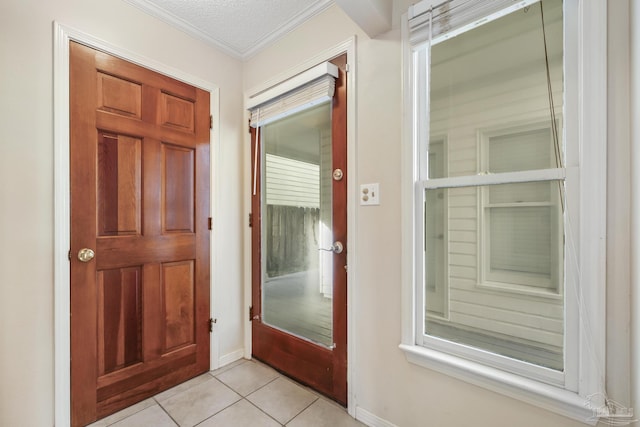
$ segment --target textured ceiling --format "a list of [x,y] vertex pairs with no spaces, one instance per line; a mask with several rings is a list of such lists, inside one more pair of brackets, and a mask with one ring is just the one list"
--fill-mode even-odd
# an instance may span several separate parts
[[333,0],[124,0],[186,32],[215,46],[238,58],[247,59],[317,13],[323,10],[333,3]]

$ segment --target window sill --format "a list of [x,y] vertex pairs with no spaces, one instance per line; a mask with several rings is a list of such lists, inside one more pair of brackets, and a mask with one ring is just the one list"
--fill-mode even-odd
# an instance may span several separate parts
[[458,357],[416,345],[400,344],[400,349],[404,351],[406,357],[409,362],[453,377],[469,383],[525,402],[533,405],[590,425],[596,425],[598,421],[596,414],[602,416],[602,408],[594,408],[590,400],[575,393],[557,387],[503,371]]
[[563,301],[563,295],[558,293],[558,292],[542,288],[536,288],[522,284],[518,284],[506,283],[501,281],[486,279],[477,283],[476,287],[480,289],[504,293],[509,293],[519,295],[524,295],[536,298],[539,298],[547,300],[554,300]]

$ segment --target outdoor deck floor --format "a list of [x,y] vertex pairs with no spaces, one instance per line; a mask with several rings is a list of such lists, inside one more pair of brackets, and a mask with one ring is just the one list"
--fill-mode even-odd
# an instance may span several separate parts
[[328,347],[333,344],[332,331],[332,299],[324,296],[319,290],[319,281],[317,271],[309,272],[295,273],[267,279],[263,287],[263,321],[267,324]]

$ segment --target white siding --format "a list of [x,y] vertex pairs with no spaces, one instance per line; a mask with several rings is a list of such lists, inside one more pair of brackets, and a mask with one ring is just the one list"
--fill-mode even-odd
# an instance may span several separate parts
[[[319,179],[320,191],[320,240],[319,244],[321,248],[327,248],[331,247],[333,243],[332,212],[332,187],[333,183],[332,176],[333,167],[332,158],[332,136],[330,127],[320,131],[320,175]],[[321,267],[320,274],[320,292],[326,297],[331,298],[333,293],[333,254],[326,251],[319,251],[318,254]]]
[[[500,337],[508,336],[525,341],[534,341],[535,345],[553,352],[562,353],[563,337],[563,299],[558,296],[545,297],[486,287],[480,281],[479,262],[483,261],[478,255],[479,217],[478,205],[480,194],[477,188],[448,189],[448,249],[449,317],[449,325]],[[480,172],[479,132],[500,127],[506,128],[550,119],[544,66],[524,67],[517,70],[507,70],[457,85],[434,88],[431,100],[431,135],[447,135],[448,176],[474,175]],[[446,70],[455,68],[455,58],[439,66],[434,64],[433,79],[446,79]],[[554,89],[560,89],[560,61],[552,58],[551,64]],[[557,104],[562,102],[562,91],[553,93]],[[558,109],[555,114],[560,115],[562,111]]]
[[318,208],[320,202],[319,169],[318,165],[269,154],[267,152],[266,157],[266,203],[269,205],[278,205],[302,207]]

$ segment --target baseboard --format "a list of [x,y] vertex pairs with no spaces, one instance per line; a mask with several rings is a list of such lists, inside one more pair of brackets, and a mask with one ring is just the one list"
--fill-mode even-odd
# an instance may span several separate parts
[[240,349],[233,352],[220,357],[219,360],[219,368],[223,367],[238,360],[243,358],[244,356],[244,349]]
[[366,410],[360,407],[356,407],[356,419],[370,427],[399,427],[394,424],[381,418]]

